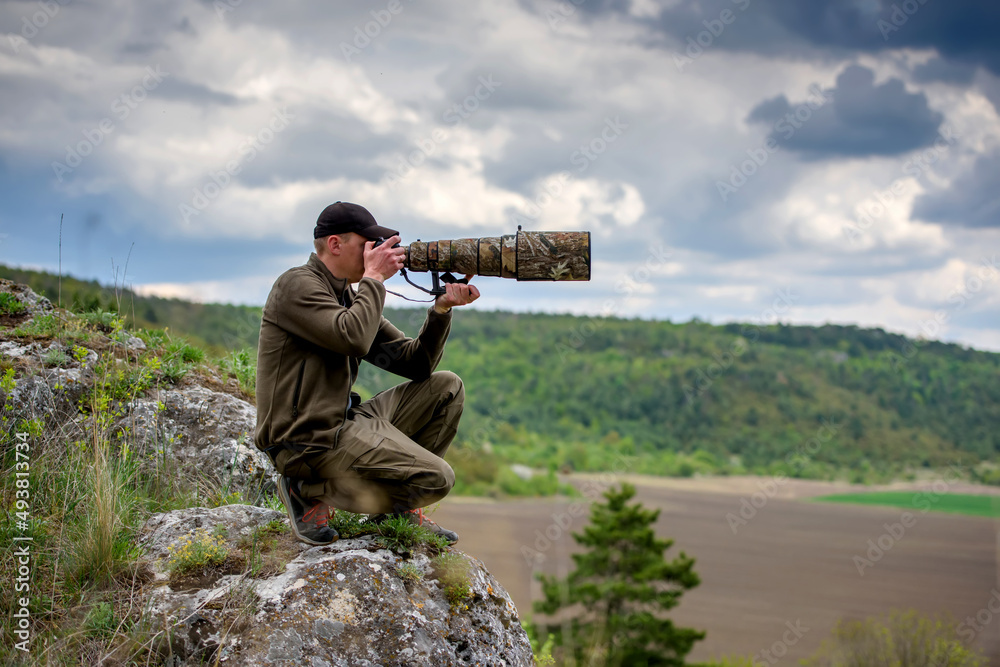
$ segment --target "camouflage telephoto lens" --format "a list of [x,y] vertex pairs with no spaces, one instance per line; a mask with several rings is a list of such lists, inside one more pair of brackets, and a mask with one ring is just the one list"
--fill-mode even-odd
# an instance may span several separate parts
[[493,237],[472,238],[426,242],[416,241],[407,246],[404,266],[413,271],[448,271],[456,273],[511,278],[521,281],[589,281],[591,274],[590,232],[547,232],[519,230],[516,234]]

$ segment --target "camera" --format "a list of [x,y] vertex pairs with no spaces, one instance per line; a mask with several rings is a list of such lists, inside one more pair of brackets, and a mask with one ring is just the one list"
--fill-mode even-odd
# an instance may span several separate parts
[[[386,238],[380,237],[375,242],[372,248],[376,248],[380,246],[386,242]],[[397,242],[393,247],[400,247],[401,244]]]

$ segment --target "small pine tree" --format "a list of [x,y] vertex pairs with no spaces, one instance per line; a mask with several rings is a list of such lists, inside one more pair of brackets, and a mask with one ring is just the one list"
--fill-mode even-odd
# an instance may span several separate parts
[[588,551],[572,555],[577,568],[564,579],[540,575],[545,599],[534,603],[535,611],[551,617],[561,610],[566,622],[541,625],[539,631],[555,635],[563,661],[568,664],[640,667],[645,666],[680,666],[696,641],[704,638],[705,632],[676,626],[661,613],[676,606],[683,592],[698,585],[701,581],[693,570],[694,560],[682,553],[672,561],[666,561],[664,553],[674,541],[657,539],[651,526],[658,518],[660,510],[647,510],[639,503],[627,505],[635,494],[635,487],[625,484],[618,490],[613,489],[605,493],[606,503],[595,503],[591,510],[591,523],[572,537]]

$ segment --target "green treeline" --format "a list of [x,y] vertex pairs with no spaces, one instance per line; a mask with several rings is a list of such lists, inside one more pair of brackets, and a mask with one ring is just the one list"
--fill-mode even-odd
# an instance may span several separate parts
[[63,276],[60,283],[59,276],[50,273],[12,268],[0,265],[0,278],[28,285],[38,294],[46,296],[55,305],[61,302],[62,307],[75,313],[91,312],[100,310],[118,312],[125,316],[129,328],[159,329],[167,328],[216,353],[256,345],[259,334],[260,308],[222,304],[200,304],[182,300],[140,296],[128,289],[102,286],[97,281],[85,281]]
[[[957,464],[982,481],[1000,483],[1000,473],[994,465],[1000,446],[1000,355],[853,326],[712,325],[696,320],[687,323],[466,310],[457,312],[442,367],[457,372],[466,382],[467,396],[460,441],[464,447],[492,451],[503,459],[541,468],[688,475],[699,473],[778,473],[811,478],[841,477],[858,481],[880,481]],[[124,293],[121,311],[140,327],[165,327],[217,351],[255,346],[261,309],[146,297]],[[97,284],[63,278],[62,301],[76,310],[114,309],[114,292]],[[0,269],[0,276],[28,284],[55,301],[55,275]],[[372,394],[400,380],[365,364],[358,382],[362,394]],[[413,336],[420,327],[424,309],[386,309],[386,317]]]
[[[922,468],[969,467],[981,476],[995,475],[992,465],[1000,449],[1000,355],[943,343],[916,341],[875,329],[828,325],[823,327],[734,325],[714,326],[698,321],[685,323],[472,311],[457,314],[443,365],[465,378],[471,423],[510,459],[537,466],[551,464],[573,469],[606,470],[616,465],[638,472],[687,475],[698,471],[777,473],[816,478],[843,476],[860,481],[906,476]],[[380,390],[386,381],[369,369],[361,380]],[[409,326],[412,314],[389,312],[389,318]]]

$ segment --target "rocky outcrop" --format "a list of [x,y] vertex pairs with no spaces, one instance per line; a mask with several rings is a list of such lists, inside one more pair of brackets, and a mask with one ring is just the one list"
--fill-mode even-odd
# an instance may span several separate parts
[[198,508],[156,515],[146,524],[144,541],[154,578],[146,602],[153,618],[165,620],[158,649],[162,656],[172,655],[183,664],[210,662],[233,665],[373,666],[386,665],[533,665],[531,648],[509,595],[479,560],[459,555],[468,561],[468,596],[456,605],[449,602],[428,555],[402,555],[381,547],[374,536],[366,536],[316,548],[296,543],[286,565],[277,573],[252,579],[245,568],[229,574],[224,566],[211,575],[171,579],[167,567],[172,549],[194,533],[224,535],[230,554],[256,530],[283,516],[270,510],[247,506],[228,506],[212,510]]
[[[252,500],[274,489],[275,474],[266,456],[253,445],[252,439],[256,418],[255,407],[242,398],[191,382],[184,385],[150,390],[131,401],[115,406],[117,414],[111,430],[112,436],[128,441],[128,446],[147,467],[158,466],[183,479],[203,485],[210,484],[224,494],[239,493]],[[0,402],[21,419],[40,419],[56,425],[73,440],[87,439],[89,417],[79,411],[79,404],[96,379],[98,353],[84,344],[69,344],[56,340],[22,339],[0,341],[0,356],[21,369],[9,396],[0,396]],[[23,286],[14,286],[8,281],[0,290],[13,294],[26,308],[17,321],[21,325],[33,317],[53,312],[52,303]],[[101,349],[114,346],[120,355],[134,360],[146,346],[139,337],[122,335],[119,339],[107,339]],[[61,311],[60,317],[72,317]]]
[[32,290],[26,285],[18,284],[6,279],[0,279],[0,292],[6,292],[11,294],[21,303],[26,307],[26,314],[29,316],[41,313],[47,313],[53,311],[54,307],[48,298],[39,295]]
[[127,414],[116,424],[120,430],[127,431],[145,454],[167,459],[170,466],[192,477],[211,477],[221,488],[241,492],[249,498],[274,489],[275,474],[267,456],[253,445],[253,433],[256,421],[256,408],[246,401],[232,395],[197,386],[151,392],[151,396],[131,402]]
[[[343,666],[368,665],[533,665],[530,645],[508,594],[479,561],[452,550],[448,552],[463,565],[464,589],[458,599],[441,581],[440,566],[426,552],[398,553],[387,549],[373,536],[342,540],[324,547],[309,547],[292,539],[283,513],[250,505],[226,505],[213,509],[196,508],[155,515],[145,524],[140,540],[145,552],[140,570],[149,581],[141,587],[142,624],[152,624],[152,647],[163,663],[173,666],[206,664]],[[236,395],[210,389],[202,383],[225,387],[217,378],[152,389],[131,400],[116,400],[105,413],[114,418],[101,421],[80,407],[110,363],[127,362],[133,370],[144,362],[142,339],[122,335],[89,347],[79,338],[65,342],[34,335],[0,336],[0,360],[16,373],[0,387],[0,410],[5,418],[43,421],[48,440],[56,448],[87,439],[97,427],[106,441],[124,446],[143,464],[160,467],[156,474],[189,478],[201,485],[210,478],[222,493],[215,496],[222,503],[235,491],[252,500],[273,488],[274,470],[251,440],[257,416],[253,405]],[[0,284],[0,291],[12,292],[27,308],[0,323],[0,332],[54,311],[48,301],[25,288]],[[173,566],[194,543],[226,553],[223,560],[182,572]]]

